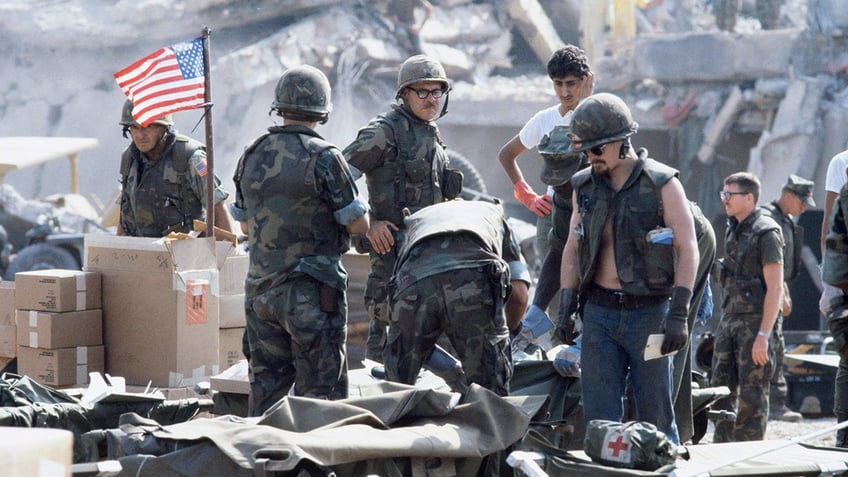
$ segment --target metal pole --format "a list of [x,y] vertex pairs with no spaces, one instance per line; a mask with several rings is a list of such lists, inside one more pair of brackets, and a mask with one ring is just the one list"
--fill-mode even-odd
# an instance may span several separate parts
[[206,216],[207,224],[206,237],[214,237],[214,200],[215,184],[212,112],[211,74],[210,67],[210,38],[211,30],[208,26],[204,26],[201,35],[203,39],[204,88],[205,94],[204,108],[205,126],[205,136],[207,163],[207,169],[206,182],[207,186],[206,203]]

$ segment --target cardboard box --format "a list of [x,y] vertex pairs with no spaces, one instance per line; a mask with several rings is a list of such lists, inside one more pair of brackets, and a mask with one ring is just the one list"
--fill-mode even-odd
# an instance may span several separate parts
[[0,475],[7,477],[24,477],[41,476],[70,477],[72,473],[73,445],[74,435],[72,431],[61,429],[17,427],[0,427],[0,461]]
[[248,395],[250,391],[249,372],[249,366],[246,359],[242,359],[219,374],[210,378],[210,388],[215,391],[227,393],[242,394]]
[[106,368],[110,375],[125,377],[127,384],[145,385],[149,382],[158,387],[177,387],[192,386],[218,372],[219,323],[217,291],[218,277],[215,241],[210,238],[168,240],[100,234],[90,234],[85,237],[85,270],[98,272],[102,275],[104,343],[106,347]]
[[17,342],[19,346],[25,346],[35,348],[46,348],[50,349],[103,344],[102,319],[102,313],[100,309],[58,313],[29,310],[17,310]]
[[219,266],[219,288],[218,292],[219,296],[232,295],[244,295],[244,285],[249,267],[249,256],[242,247],[232,247],[232,245],[226,242],[218,242],[217,251]]
[[219,306],[220,328],[236,328],[246,326],[245,307],[244,309],[245,296],[243,293],[238,295],[221,295],[219,298]]
[[25,375],[42,384],[52,386],[59,386],[87,384],[89,372],[104,372],[104,345],[96,346],[86,346],[50,349],[19,346],[17,351],[18,357],[18,371],[19,375]]
[[16,288],[15,299],[15,307],[20,310],[32,310],[58,312],[75,311],[101,308],[101,290],[100,275],[96,273],[71,270],[50,269],[25,272],[20,272],[15,275]]
[[15,289],[13,281],[0,281],[0,357],[14,358],[16,356],[17,338],[17,329],[15,319]]
[[243,348],[242,344],[244,332],[244,326],[237,328],[224,328],[220,329],[219,348],[219,369],[226,369],[244,359]]

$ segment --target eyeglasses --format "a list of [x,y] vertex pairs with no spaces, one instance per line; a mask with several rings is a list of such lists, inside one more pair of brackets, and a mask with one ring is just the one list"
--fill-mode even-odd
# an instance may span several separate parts
[[746,195],[750,193],[751,192],[735,192],[723,191],[719,191],[719,194],[722,201],[728,201],[735,195]]
[[439,99],[447,92],[445,89],[439,88],[430,90],[422,88],[420,89],[409,87],[408,89],[412,90],[416,94],[418,98],[423,100],[430,96],[431,96],[435,99]]
[[592,153],[592,154],[596,156],[602,156],[605,149],[605,147],[609,144],[603,144],[598,146],[597,146],[587,149],[587,151]]

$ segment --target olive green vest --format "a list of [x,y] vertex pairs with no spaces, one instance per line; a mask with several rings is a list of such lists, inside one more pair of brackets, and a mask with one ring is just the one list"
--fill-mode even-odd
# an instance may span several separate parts
[[759,251],[759,241],[762,235],[769,231],[780,230],[779,225],[770,217],[763,213],[762,209],[756,209],[737,226],[735,219],[729,217],[725,240],[725,257],[721,260],[718,279],[723,291],[722,311],[726,314],[756,314],[762,312],[766,291],[766,285],[762,272],[763,265]]
[[666,244],[651,244],[647,239],[648,232],[664,226],[662,201],[659,191],[667,182],[678,175],[678,170],[641,155],[638,164],[620,191],[614,192],[607,184],[604,178],[595,175],[591,168],[578,171],[571,181],[577,193],[577,211],[582,217],[582,230],[569,232],[578,235],[578,248],[580,283],[581,290],[591,285],[599,253],[603,228],[608,219],[612,220],[613,245],[617,271],[624,292],[635,295],[669,295],[674,282],[674,264],[673,247]]
[[387,220],[402,228],[404,207],[413,213],[424,207],[443,201],[442,187],[445,169],[448,161],[444,146],[438,133],[438,129],[431,123],[419,120],[400,107],[394,107],[392,110],[376,117],[392,130],[398,152],[396,158],[386,158],[386,164],[367,173],[366,178],[372,217],[379,220]]

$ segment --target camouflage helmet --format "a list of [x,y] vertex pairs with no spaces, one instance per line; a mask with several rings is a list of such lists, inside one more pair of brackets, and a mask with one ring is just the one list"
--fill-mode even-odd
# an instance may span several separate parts
[[309,65],[301,65],[289,69],[284,72],[276,85],[275,98],[270,107],[279,112],[301,115],[309,119],[315,119],[323,124],[327,121],[331,108],[331,86],[326,76],[318,69]]
[[[128,98],[123,105],[121,118],[119,125],[126,127],[135,125],[138,126],[139,124],[133,117],[132,112],[134,105]],[[165,126],[172,126],[174,122],[171,114],[168,114],[151,122],[151,124],[159,124]]]
[[621,98],[609,93],[598,93],[587,98],[575,109],[571,124],[573,142],[580,143],[580,147],[573,147],[572,150],[578,152],[584,151],[597,146],[624,139],[634,134],[638,128],[638,124],[633,120],[630,110]]
[[572,151],[571,146],[572,142],[570,137],[571,127],[564,125],[557,125],[540,140],[537,149],[544,159],[541,174],[541,179],[544,184],[555,186],[560,185],[570,180],[574,173],[581,169],[585,162],[583,153]]
[[440,81],[445,89],[449,89],[449,83],[444,69],[440,62],[428,56],[419,54],[411,57],[404,61],[398,73],[397,94],[399,96],[402,90],[408,86],[415,83],[427,81]]

